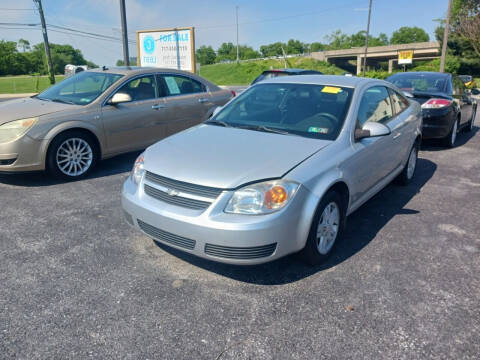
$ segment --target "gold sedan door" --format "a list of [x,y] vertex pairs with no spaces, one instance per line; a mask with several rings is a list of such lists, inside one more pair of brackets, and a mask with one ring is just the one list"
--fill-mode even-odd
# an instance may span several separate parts
[[143,149],[157,141],[165,137],[164,118],[165,120],[165,103],[164,99],[159,97],[156,84],[156,80],[154,75],[143,75],[130,80],[119,88],[115,93],[128,94],[132,101],[120,103],[115,105],[109,105],[108,101],[102,109],[102,117],[106,136],[107,148],[106,155],[126,152]]

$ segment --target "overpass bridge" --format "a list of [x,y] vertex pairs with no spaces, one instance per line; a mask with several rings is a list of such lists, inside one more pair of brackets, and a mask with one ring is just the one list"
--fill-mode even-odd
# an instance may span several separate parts
[[[368,47],[366,66],[374,65],[382,61],[388,61],[388,71],[392,73],[394,63],[398,61],[398,52],[405,50],[413,50],[413,61],[418,60],[427,60],[439,58],[441,52],[439,42],[436,41],[432,42],[427,42],[403,44],[372,47]],[[353,67],[350,62],[356,59],[356,74],[361,74],[363,60],[365,52],[365,47],[359,47],[357,48],[312,52],[311,56],[317,60],[326,61],[344,68]]]

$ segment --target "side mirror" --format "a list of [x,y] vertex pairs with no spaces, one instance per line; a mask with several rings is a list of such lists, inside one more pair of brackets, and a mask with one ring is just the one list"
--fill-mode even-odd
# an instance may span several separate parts
[[132,99],[130,95],[125,93],[119,93],[121,92],[117,93],[108,101],[108,104],[112,105],[116,105],[121,103],[130,102],[132,101]]
[[219,106],[215,108],[212,114],[212,118],[213,117],[221,111],[222,108],[223,107]]
[[361,129],[356,129],[355,132],[354,137],[355,135],[355,140],[360,140],[364,138],[377,137],[389,135],[391,133],[389,128],[385,125],[381,123],[375,122],[366,122]]
[[403,91],[403,94],[408,98],[414,98],[413,94],[407,91]]

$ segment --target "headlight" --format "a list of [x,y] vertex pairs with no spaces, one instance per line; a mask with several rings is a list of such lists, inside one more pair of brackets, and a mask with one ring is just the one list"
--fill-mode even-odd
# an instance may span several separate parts
[[145,171],[144,168],[144,154],[142,153],[136,160],[135,162],[130,176],[133,183],[137,185],[139,184],[142,178]]
[[275,180],[249,185],[234,192],[224,211],[228,213],[245,214],[268,214],[279,210],[285,207],[293,197],[300,184],[294,182],[282,180]]
[[0,143],[5,143],[13,141],[23,136],[36,122],[38,118],[27,118],[25,119],[17,120],[6,123],[0,126]]

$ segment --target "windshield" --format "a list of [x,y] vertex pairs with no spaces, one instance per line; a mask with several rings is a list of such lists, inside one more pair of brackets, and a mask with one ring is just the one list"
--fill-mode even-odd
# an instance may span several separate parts
[[415,92],[445,92],[446,83],[447,77],[442,74],[417,74],[412,72],[406,73],[396,74],[389,77],[386,80],[392,83],[401,89],[406,91]]
[[43,100],[60,102],[79,105],[86,105],[92,102],[115,82],[120,79],[124,75],[108,73],[83,71],[75,75],[56,84],[39,94],[36,98]]
[[220,126],[228,126],[289,135],[298,135],[313,138],[332,140],[336,139],[343,125],[351,100],[354,89],[350,88],[322,85],[300,84],[273,84],[259,84],[248,89],[230,103],[207,123]]

